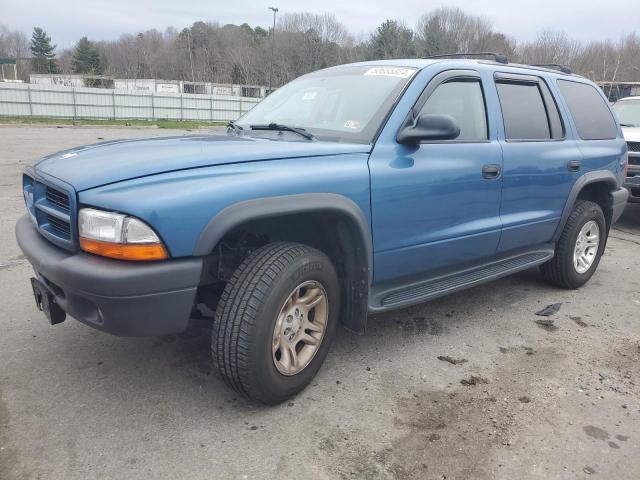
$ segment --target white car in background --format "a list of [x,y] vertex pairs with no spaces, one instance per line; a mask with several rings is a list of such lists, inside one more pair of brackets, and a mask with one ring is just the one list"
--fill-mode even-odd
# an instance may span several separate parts
[[630,191],[629,202],[640,202],[640,96],[622,98],[615,102],[612,107],[619,119],[628,148],[628,163],[627,178],[624,186]]

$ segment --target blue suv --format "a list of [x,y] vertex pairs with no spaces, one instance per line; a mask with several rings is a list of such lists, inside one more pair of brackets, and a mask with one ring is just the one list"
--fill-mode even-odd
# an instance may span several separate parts
[[32,284],[37,305],[55,325],[69,315],[90,326],[117,335],[138,336],[181,333],[194,323],[210,325],[213,360],[227,384],[254,400],[270,404],[279,403],[307,386],[325,359],[339,323],[355,333],[364,333],[368,314],[402,308],[536,266],[546,280],[562,288],[579,288],[595,273],[611,227],[624,210],[628,194],[623,187],[628,152],[621,130],[600,89],[587,79],[554,69],[511,64],[497,56],[495,61],[447,58],[380,61],[340,66],[305,75],[277,90],[236,122],[231,123],[226,134],[114,141],[53,153],[26,168],[22,185],[28,213],[15,225],[18,243],[36,272]]

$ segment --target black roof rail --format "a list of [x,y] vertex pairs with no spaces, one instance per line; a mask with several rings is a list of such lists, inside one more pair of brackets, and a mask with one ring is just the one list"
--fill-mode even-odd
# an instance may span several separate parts
[[568,74],[572,74],[572,73],[571,69],[567,66],[566,65],[550,63],[551,64],[534,64],[530,66],[538,67],[554,69],[561,71],[563,73]]
[[509,63],[508,57],[505,55],[492,52],[472,52],[466,53],[462,52],[453,53],[433,55],[422,58],[428,59],[439,58],[476,57],[491,57],[498,63],[505,64]]

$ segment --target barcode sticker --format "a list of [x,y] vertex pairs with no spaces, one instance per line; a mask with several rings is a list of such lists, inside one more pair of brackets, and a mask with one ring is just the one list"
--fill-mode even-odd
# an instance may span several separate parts
[[368,70],[363,74],[366,76],[389,76],[394,77],[407,78],[412,75],[415,70],[410,68],[394,67],[373,67]]

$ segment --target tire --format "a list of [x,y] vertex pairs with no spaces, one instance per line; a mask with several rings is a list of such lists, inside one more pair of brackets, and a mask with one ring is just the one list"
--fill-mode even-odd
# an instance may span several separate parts
[[[605,218],[600,206],[594,202],[583,200],[578,200],[568,218],[556,247],[554,258],[541,266],[541,272],[546,281],[561,288],[572,289],[578,288],[585,284],[595,272],[605,248],[608,233]],[[580,232],[589,222],[595,222],[599,230],[599,243],[591,264],[586,268],[583,264],[579,267],[587,270],[580,272],[574,261],[574,252]]]
[[[332,263],[324,253],[303,244],[278,242],[269,244],[254,251],[239,266],[226,286],[217,307],[212,332],[212,356],[216,367],[227,384],[240,393],[257,402],[268,404],[278,404],[304,389],[317,373],[326,357],[335,333],[340,305],[340,293],[337,275]],[[315,324],[320,322],[320,316],[324,319],[324,330],[314,352],[304,351],[305,358],[311,356],[307,363],[299,372],[293,372],[293,362],[288,362],[291,349],[281,347],[276,351],[274,330],[277,324],[284,326],[285,321],[289,322],[292,315],[280,315],[283,311],[296,305],[313,292],[317,296],[325,296],[326,304],[322,302],[307,312],[308,320]],[[320,336],[319,332],[305,330],[304,326],[310,324],[299,321],[291,346],[299,336],[308,333],[316,338]],[[311,346],[303,342],[293,346],[294,350],[301,345],[299,360],[302,356],[302,350]],[[289,364],[291,371],[285,375],[280,369],[285,370],[285,363]],[[279,327],[279,331],[284,335],[285,329]],[[318,308],[325,307],[317,316]],[[285,338],[278,334],[278,339]]]

